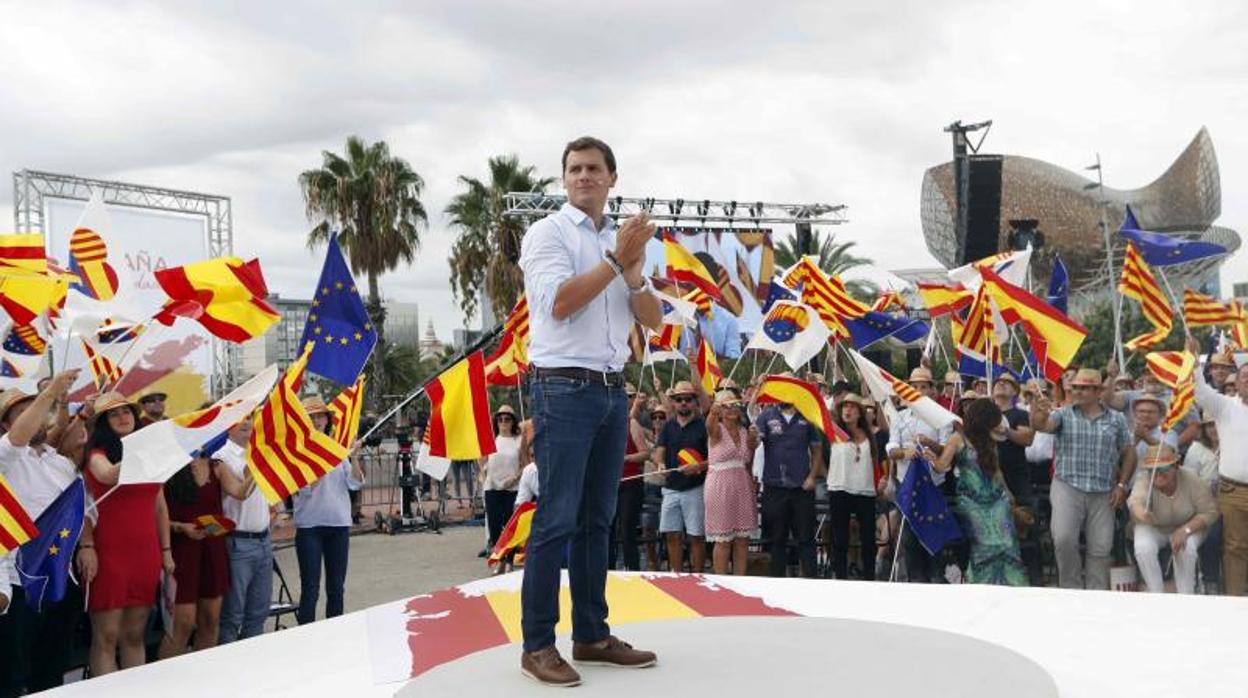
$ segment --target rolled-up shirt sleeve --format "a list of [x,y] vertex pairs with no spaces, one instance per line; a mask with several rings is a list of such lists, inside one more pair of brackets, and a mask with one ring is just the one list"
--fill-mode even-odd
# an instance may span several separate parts
[[523,239],[520,266],[524,274],[526,295],[531,309],[553,319],[553,306],[560,286],[575,275],[571,255],[561,239],[557,227],[546,219],[533,224]]

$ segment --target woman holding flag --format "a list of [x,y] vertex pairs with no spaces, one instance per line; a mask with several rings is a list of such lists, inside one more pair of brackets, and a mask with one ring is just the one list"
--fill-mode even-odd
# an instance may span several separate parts
[[747,466],[757,445],[757,429],[745,426],[741,400],[729,389],[718,390],[707,418],[708,452],[709,469],[704,486],[706,540],[713,543],[713,569],[716,574],[728,574],[730,555],[733,575],[745,575],[749,541],[757,527],[756,494],[755,482]]
[[137,406],[116,392],[108,392],[96,398],[84,470],[85,481],[96,504],[98,518],[93,532],[99,562],[96,577],[87,589],[87,609],[91,617],[92,635],[89,662],[91,675],[96,676],[144,664],[146,659],[144,636],[151,607],[157,596],[161,571],[172,574],[175,568],[170,542],[169,514],[160,483],[117,485],[124,453],[121,439],[138,428],[140,414]]

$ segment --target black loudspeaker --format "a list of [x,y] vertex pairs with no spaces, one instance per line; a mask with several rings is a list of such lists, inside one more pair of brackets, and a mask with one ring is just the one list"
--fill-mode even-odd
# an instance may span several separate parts
[[999,155],[978,155],[969,157],[969,188],[967,206],[967,227],[961,263],[969,263],[1000,252],[1000,220],[1003,158]]

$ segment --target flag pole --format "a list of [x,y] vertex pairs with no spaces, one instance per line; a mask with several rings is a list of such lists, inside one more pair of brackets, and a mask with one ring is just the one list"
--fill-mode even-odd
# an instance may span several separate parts
[[894,552],[893,561],[889,578],[889,582],[895,581],[899,556],[902,546],[906,521],[906,517],[902,514]]
[[504,322],[500,322],[493,328],[484,334],[473,343],[458,354],[445,362],[429,377],[377,421],[370,430],[357,440],[364,441],[397,414],[404,407],[418,397],[424,394],[428,385],[438,378],[447,370],[466,357],[479,350],[500,335],[504,328]]
[[1179,316],[1181,320],[1185,336],[1191,336],[1190,328],[1188,326],[1185,315],[1182,311],[1182,307],[1177,297],[1174,292],[1163,267],[1158,267],[1158,271],[1166,288],[1168,294],[1173,308],[1177,308]]

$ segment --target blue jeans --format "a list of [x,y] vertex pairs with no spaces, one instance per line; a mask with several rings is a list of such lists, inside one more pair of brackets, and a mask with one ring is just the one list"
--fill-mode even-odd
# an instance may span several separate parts
[[230,586],[222,603],[219,643],[223,644],[260,635],[269,611],[272,594],[273,566],[273,554],[271,542],[268,537],[258,539],[229,536],[226,541],[230,567]]
[[627,399],[622,387],[610,388],[598,382],[549,376],[532,381],[535,455],[539,470],[540,502],[535,511],[532,531],[527,545],[522,592],[522,625],[525,651],[532,652],[554,644],[559,612],[560,565],[569,542],[568,571],[572,604],[572,639],[577,642],[597,642],[608,636],[606,590],[610,530],[615,513],[627,434]]
[[301,590],[297,620],[301,625],[315,621],[319,596],[322,560],[325,568],[326,619],[342,615],[344,603],[344,587],[348,561],[350,526],[318,526],[297,529],[295,544],[300,573]]

